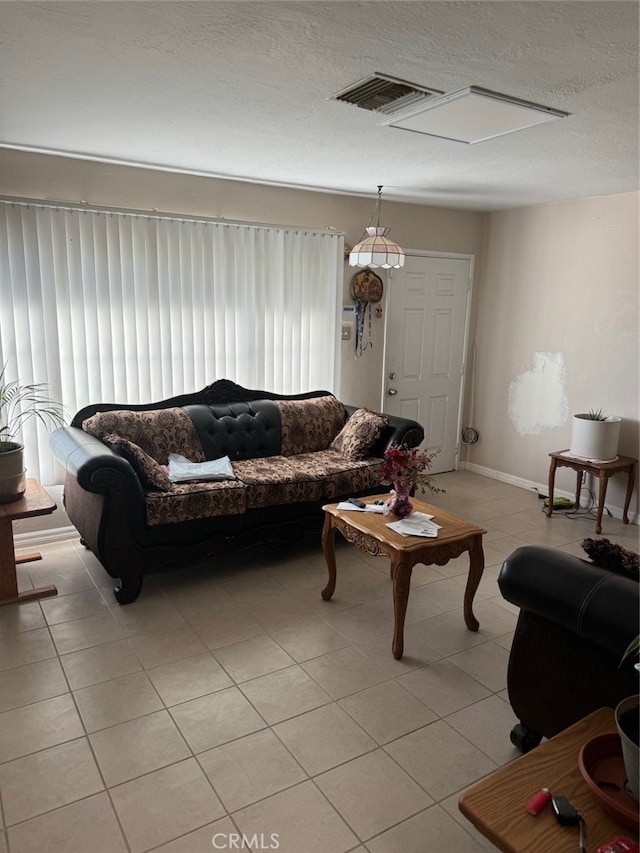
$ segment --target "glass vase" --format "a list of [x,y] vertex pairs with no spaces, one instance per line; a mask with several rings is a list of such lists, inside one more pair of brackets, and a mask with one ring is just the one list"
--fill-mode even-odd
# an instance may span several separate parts
[[398,482],[393,482],[393,491],[383,507],[383,514],[387,515],[391,514],[399,518],[405,518],[413,512],[413,505],[410,499],[410,487]]

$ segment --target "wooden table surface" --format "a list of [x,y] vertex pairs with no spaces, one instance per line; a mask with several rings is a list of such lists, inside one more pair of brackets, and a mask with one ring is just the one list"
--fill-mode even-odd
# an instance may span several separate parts
[[582,746],[595,736],[616,731],[613,709],[603,707],[525,755],[502,767],[464,793],[459,802],[460,810],[484,836],[505,853],[578,853],[578,828],[559,826],[549,805],[536,817],[526,811],[526,803],[544,786],[553,794],[566,797],[583,816],[586,823],[586,845],[588,853],[595,853],[599,846],[621,834],[638,843],[638,832],[624,826],[606,813],[583,779],[578,766],[578,756]]
[[50,514],[57,508],[55,503],[37,480],[30,478],[26,480],[25,493],[17,500],[7,503],[0,503],[0,520],[16,520],[33,516]]
[[[486,530],[479,526],[463,520],[437,507],[415,498],[410,498],[415,510],[434,516],[434,522],[441,525],[437,538],[432,539],[423,537],[404,537],[387,527],[387,523],[400,520],[395,516],[372,512],[363,512],[339,509],[337,504],[325,505],[323,510],[347,522],[353,528],[374,537],[385,549],[385,553],[400,552],[411,553],[420,551],[426,547],[435,549],[441,545],[446,545],[475,534],[485,534]],[[369,504],[377,500],[386,500],[389,496],[389,492],[363,498],[363,502]]]

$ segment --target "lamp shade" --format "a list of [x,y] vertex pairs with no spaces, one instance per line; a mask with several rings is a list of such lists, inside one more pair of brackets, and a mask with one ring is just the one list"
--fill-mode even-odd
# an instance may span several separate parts
[[353,247],[349,255],[349,265],[360,267],[400,268],[404,265],[405,257],[403,249],[386,237],[390,229],[378,226],[370,226],[365,229],[367,236]]

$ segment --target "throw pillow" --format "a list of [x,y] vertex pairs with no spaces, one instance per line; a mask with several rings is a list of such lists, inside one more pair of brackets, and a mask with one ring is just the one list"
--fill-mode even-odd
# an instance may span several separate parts
[[337,450],[349,459],[362,459],[373,446],[378,438],[382,429],[389,423],[388,417],[365,408],[360,408],[349,417],[341,430],[331,444],[330,449]]
[[130,410],[114,410],[97,413],[81,422],[83,430],[102,440],[105,434],[115,434],[139,446],[158,463],[165,464],[170,452],[184,453],[196,461],[204,461],[204,455],[200,441],[192,421],[185,411],[178,406],[165,409],[136,411]]
[[281,427],[281,455],[286,456],[293,456],[327,449],[331,441],[335,438],[345,422],[345,410],[343,404],[330,394],[325,396],[303,400],[276,400],[275,404],[280,411]]
[[138,475],[144,489],[164,491],[170,491],[173,485],[160,465],[138,445],[116,434],[108,433],[103,435],[101,440],[119,454],[128,460]]
[[582,547],[593,562],[600,567],[639,581],[640,567],[640,556],[636,553],[628,550],[619,545],[612,543],[606,538],[597,540],[588,538],[582,542]]

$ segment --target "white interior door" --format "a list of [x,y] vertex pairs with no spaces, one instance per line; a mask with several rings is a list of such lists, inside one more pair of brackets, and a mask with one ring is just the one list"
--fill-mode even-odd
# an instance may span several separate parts
[[383,410],[388,413],[416,420],[425,427],[424,447],[440,451],[433,462],[432,473],[438,473],[456,469],[459,447],[461,423],[462,385],[468,328],[471,282],[471,258],[427,256],[407,256],[404,268],[391,271],[387,288],[384,374],[383,391]]

